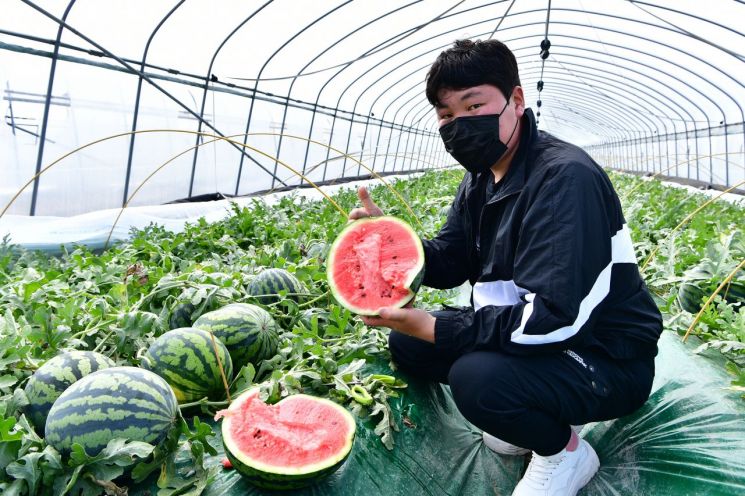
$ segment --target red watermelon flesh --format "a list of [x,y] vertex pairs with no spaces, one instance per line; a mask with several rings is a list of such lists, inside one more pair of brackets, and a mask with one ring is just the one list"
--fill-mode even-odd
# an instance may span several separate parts
[[412,299],[420,283],[424,261],[424,254],[421,242],[415,231],[407,224],[398,218],[386,216],[374,218],[364,218],[353,222],[344,228],[332,245],[327,263],[327,269],[330,287],[337,300],[344,306],[354,312],[363,315],[375,315],[381,307],[401,307]]
[[292,395],[273,405],[269,405],[260,400],[258,388],[243,394],[232,403],[229,409],[218,413],[217,418],[224,417],[222,431],[226,454],[234,467],[249,477],[261,487],[299,487],[333,471],[345,460],[351,450],[356,428],[354,419],[346,409],[329,400],[301,394]]

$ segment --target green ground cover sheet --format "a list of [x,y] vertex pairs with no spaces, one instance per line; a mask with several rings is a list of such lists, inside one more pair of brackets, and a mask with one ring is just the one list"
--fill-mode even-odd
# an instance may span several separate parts
[[[681,344],[679,336],[666,331],[661,338],[655,381],[650,399],[640,410],[624,418],[587,425],[581,434],[595,447],[601,462],[600,471],[580,495],[745,495],[745,406],[737,393],[720,386],[727,381],[722,367],[691,353],[691,345]],[[511,494],[527,463],[527,457],[504,457],[492,453],[481,443],[481,432],[460,415],[446,386],[418,382],[409,378],[409,386],[392,405],[402,429],[395,436],[396,446],[391,452],[384,447],[370,425],[361,421],[353,451],[346,463],[336,474],[313,487],[292,493],[306,495],[469,495]],[[235,470],[222,470],[203,494],[211,496],[251,495],[268,493],[250,486]],[[221,453],[208,463],[220,464]],[[402,424],[404,415],[409,426]]]

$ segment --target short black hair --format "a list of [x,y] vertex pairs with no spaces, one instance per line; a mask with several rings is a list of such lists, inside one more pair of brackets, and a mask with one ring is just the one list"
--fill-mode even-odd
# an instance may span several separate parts
[[438,104],[438,94],[441,89],[460,90],[484,84],[489,84],[496,87],[504,94],[505,98],[509,98],[514,87],[520,85],[519,73],[515,56],[505,44],[495,39],[483,40],[474,40],[465,39],[455,41],[453,47],[441,52],[430,68],[426,78],[426,97],[433,106]]

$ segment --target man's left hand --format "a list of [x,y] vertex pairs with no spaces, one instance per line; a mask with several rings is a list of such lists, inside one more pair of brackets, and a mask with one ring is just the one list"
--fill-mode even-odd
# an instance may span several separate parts
[[369,326],[373,326],[388,327],[394,330],[429,342],[434,344],[434,331],[435,317],[423,310],[410,307],[400,308],[392,308],[381,308],[377,317],[362,317],[363,322]]

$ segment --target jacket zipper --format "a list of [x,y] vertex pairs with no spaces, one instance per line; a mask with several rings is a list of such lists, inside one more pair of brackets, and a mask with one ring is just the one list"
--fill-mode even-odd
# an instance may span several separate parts
[[483,233],[483,227],[482,223],[485,209],[490,205],[494,205],[506,199],[519,194],[522,191],[520,190],[509,193],[503,196],[490,200],[483,205],[480,210],[478,222],[478,238],[476,241],[477,254],[479,258],[479,262],[481,262],[481,251],[480,249],[481,245],[480,241]]

